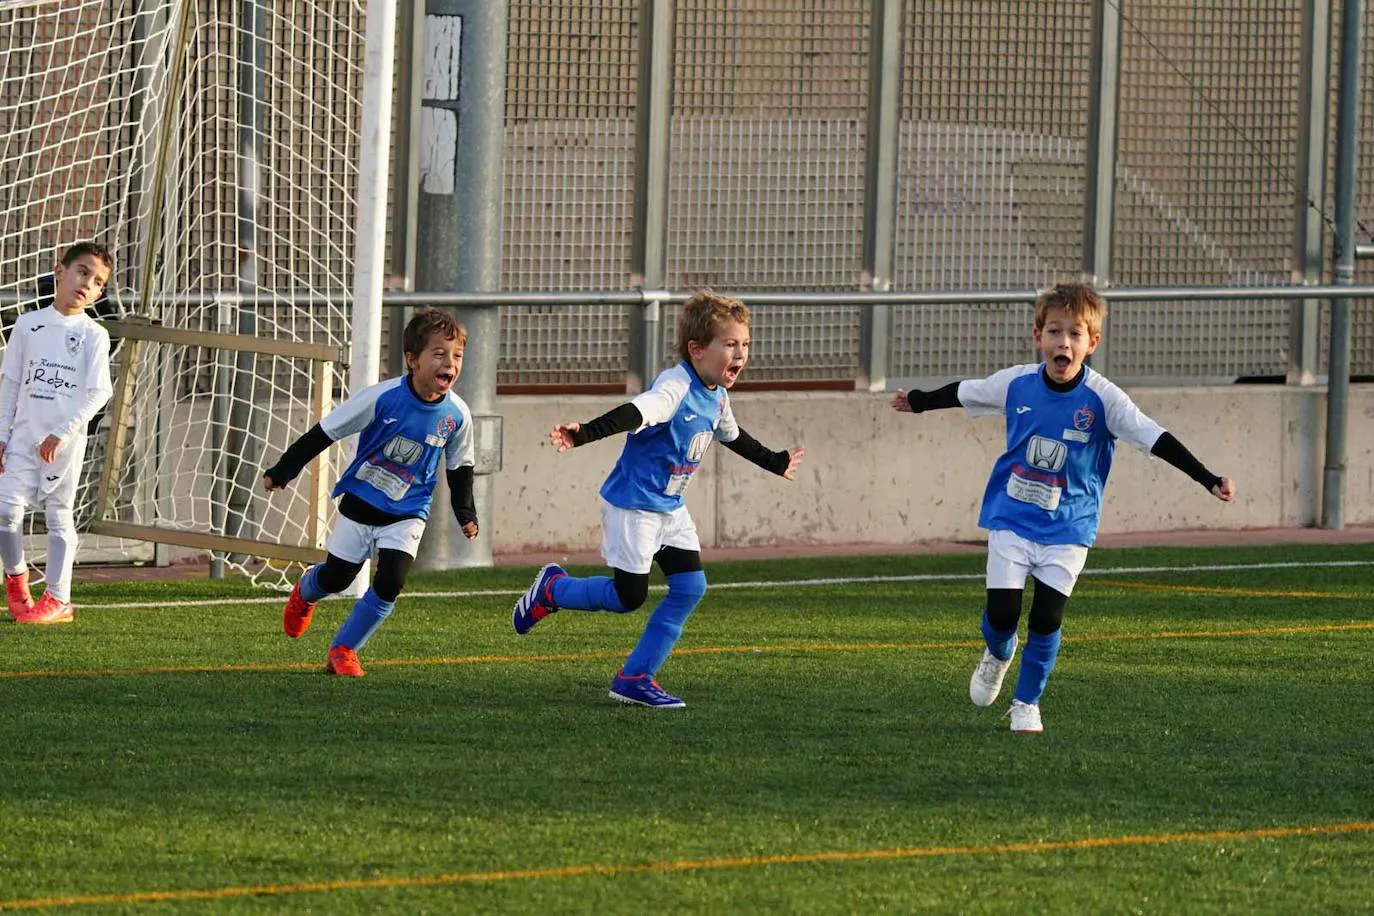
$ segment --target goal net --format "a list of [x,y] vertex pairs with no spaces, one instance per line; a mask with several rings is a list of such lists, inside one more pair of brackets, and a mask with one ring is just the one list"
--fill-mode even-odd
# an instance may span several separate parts
[[[260,490],[261,470],[316,420],[321,406],[343,395],[344,373],[322,355],[346,348],[355,236],[365,18],[362,0],[0,0],[0,323],[6,336],[17,315],[49,303],[52,265],[67,246],[91,238],[110,247],[117,266],[98,314],[112,324],[116,385],[127,371],[131,382],[94,423],[77,506],[83,561],[151,557],[151,539],[193,551],[202,535],[309,546],[319,538],[308,486],[267,497]],[[212,345],[119,336],[123,318],[177,331],[300,343],[324,348],[312,353],[253,352],[221,337]],[[215,557],[261,578],[279,579],[276,564],[263,573],[264,552],[218,551]],[[45,548],[40,512],[30,520],[29,556],[40,569]],[[167,536],[128,538],[122,525],[159,529]]]

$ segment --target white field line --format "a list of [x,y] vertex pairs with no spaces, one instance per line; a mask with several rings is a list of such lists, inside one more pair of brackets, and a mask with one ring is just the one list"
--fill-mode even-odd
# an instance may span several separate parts
[[[1320,561],[1316,562],[1284,562],[1179,566],[1112,567],[1084,570],[1083,576],[1097,576],[1233,571],[1279,569],[1360,568],[1374,566],[1374,561]],[[711,583],[709,590],[773,588],[781,586],[806,587],[861,584],[876,584],[983,580],[985,576],[981,573],[914,574],[910,575],[816,578],[788,581],[778,580]],[[82,602],[81,607],[117,609],[156,609],[245,605],[281,605],[284,601],[284,595],[260,598],[241,597],[212,599],[153,602]],[[525,589],[492,589],[424,592],[402,592],[404,598],[449,598],[514,597],[524,593]],[[650,591],[663,591],[665,586],[653,586]],[[349,600],[332,596],[324,600]]]

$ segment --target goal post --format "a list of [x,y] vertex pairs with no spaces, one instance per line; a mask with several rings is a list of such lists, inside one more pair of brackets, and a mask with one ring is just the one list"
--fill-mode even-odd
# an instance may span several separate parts
[[[116,266],[98,317],[118,323],[112,362],[121,389],[92,428],[77,504],[78,526],[101,536],[82,539],[78,562],[150,556],[144,537],[199,550],[257,575],[256,556],[298,563],[322,541],[326,500],[310,509],[291,498],[288,512],[248,494],[266,459],[326,406],[377,377],[385,241],[395,4],[384,0],[195,0],[0,0],[0,197],[0,339],[23,311],[44,307],[43,280],[67,246],[90,238],[111,248]],[[29,555],[41,566],[44,542],[41,514],[30,525]],[[270,350],[279,342],[320,349],[289,353]],[[216,335],[238,335],[254,342],[252,349]],[[166,334],[196,334],[197,345]]]

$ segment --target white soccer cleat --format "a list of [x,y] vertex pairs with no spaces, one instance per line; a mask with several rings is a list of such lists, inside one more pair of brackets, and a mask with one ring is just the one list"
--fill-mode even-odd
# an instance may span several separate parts
[[1014,657],[1018,642],[1013,638],[1011,655],[1005,661],[997,659],[992,653],[985,648],[981,659],[971,678],[969,690],[970,698],[974,704],[980,707],[986,707],[992,704],[1000,692],[1006,674]]
[[1014,699],[1009,710],[1011,732],[1017,733],[1043,733],[1043,727],[1038,704],[1028,704]]

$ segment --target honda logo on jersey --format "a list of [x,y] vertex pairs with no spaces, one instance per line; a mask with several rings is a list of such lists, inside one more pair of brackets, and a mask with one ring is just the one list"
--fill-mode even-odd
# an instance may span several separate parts
[[1064,442],[1036,435],[1031,437],[1027,448],[1026,457],[1029,464],[1038,469],[1051,472],[1060,471],[1067,457],[1067,447]]
[[398,436],[389,440],[382,450],[385,457],[399,465],[408,466],[416,462],[423,454],[424,446],[420,443],[404,437]]

